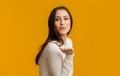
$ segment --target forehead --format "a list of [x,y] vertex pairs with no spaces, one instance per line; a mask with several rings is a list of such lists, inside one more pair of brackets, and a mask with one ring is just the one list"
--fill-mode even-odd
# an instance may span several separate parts
[[63,9],[59,9],[58,11],[57,9],[55,16],[69,16],[68,12],[67,11]]

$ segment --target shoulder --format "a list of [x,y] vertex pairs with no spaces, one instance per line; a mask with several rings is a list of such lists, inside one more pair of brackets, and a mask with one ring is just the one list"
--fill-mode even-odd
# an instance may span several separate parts
[[57,44],[56,45],[57,41],[50,41],[47,45],[46,47],[53,49],[58,49],[59,48]]
[[46,46],[46,48],[45,46],[46,52],[47,54],[51,54],[52,52],[52,54],[59,53],[60,50],[58,46],[54,41],[50,41]]

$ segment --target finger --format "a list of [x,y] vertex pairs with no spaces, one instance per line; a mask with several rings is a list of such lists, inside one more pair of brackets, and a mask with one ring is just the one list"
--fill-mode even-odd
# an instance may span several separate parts
[[68,56],[70,52],[69,49],[66,51],[66,54],[68,54]]
[[67,48],[65,48],[62,50],[66,53],[67,52]]
[[66,52],[65,48],[60,48],[61,51],[65,53]]
[[67,54],[72,55],[73,54],[73,50],[74,49],[70,48],[67,50]]
[[60,50],[63,50],[63,48],[60,48]]

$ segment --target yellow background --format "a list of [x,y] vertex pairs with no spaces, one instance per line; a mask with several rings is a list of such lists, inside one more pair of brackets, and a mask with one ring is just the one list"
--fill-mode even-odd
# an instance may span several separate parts
[[64,5],[68,7],[72,14],[74,22],[72,31],[69,36],[73,41],[74,46],[75,50],[74,65],[74,76],[120,76],[120,52],[119,54],[120,48],[120,27],[119,29],[120,23],[120,3],[118,1],[114,0],[1,0],[0,3],[0,76],[38,76],[39,74],[39,70],[38,66],[34,63],[36,54],[37,54],[39,46],[44,42],[47,37],[48,33],[47,22],[49,14],[53,8],[60,5]]

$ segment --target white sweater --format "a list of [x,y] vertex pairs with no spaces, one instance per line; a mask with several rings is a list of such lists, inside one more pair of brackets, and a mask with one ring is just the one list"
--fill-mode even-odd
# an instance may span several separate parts
[[[56,42],[58,41],[52,41],[48,43],[45,48],[44,51],[43,51],[41,56],[39,60],[40,75],[41,76],[72,76],[73,74],[73,58],[74,54],[72,55],[67,55],[61,51],[58,43]],[[72,48],[72,43],[71,39],[67,38],[66,41],[66,46],[62,46],[60,47]]]

